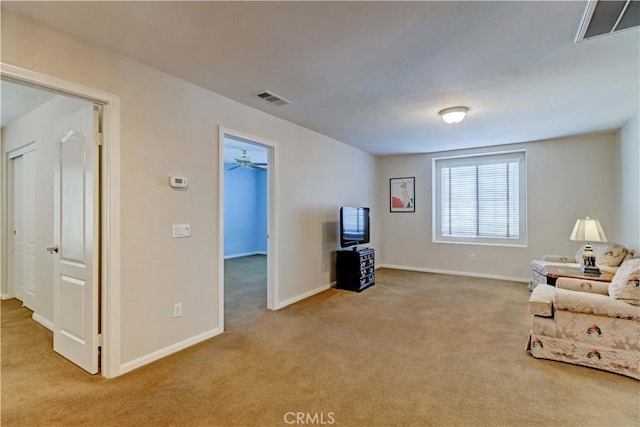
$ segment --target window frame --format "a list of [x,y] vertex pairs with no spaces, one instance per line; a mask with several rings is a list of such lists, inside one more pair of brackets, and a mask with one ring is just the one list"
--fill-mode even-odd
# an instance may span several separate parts
[[[432,158],[432,243],[445,243],[492,246],[527,247],[528,243],[527,234],[527,149],[514,150],[458,155]],[[441,180],[442,178],[441,171],[443,167],[471,165],[477,165],[495,162],[497,160],[519,159],[519,238],[466,236],[447,236],[442,234],[442,224],[441,220],[442,212],[441,204],[442,196]]]

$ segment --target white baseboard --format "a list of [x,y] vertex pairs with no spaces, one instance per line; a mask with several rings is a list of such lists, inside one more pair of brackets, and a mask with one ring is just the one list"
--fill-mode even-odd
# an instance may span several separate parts
[[336,283],[332,281],[332,283],[325,285],[304,293],[300,295],[281,302],[276,304],[275,310],[278,310],[302,300],[324,291],[329,289]]
[[480,273],[449,270],[437,269],[418,267],[387,264],[383,264],[378,267],[381,268],[385,268],[403,270],[411,271],[432,273],[452,275],[483,278],[518,282],[529,283],[530,278],[513,277],[498,275]]
[[128,372],[165,357],[213,337],[223,332],[219,327],[201,334],[180,342],[164,348],[139,358],[120,365],[119,372],[115,376],[121,375]]
[[224,256],[224,259],[230,259],[243,257],[255,255],[267,255],[267,252],[259,251],[253,251],[255,252],[251,252],[236,254],[228,255]]
[[0,294],[0,299],[2,300],[6,300],[14,298],[13,297],[13,296],[9,294],[2,294],[1,296]]
[[43,326],[52,331],[54,330],[54,326],[53,322],[52,322],[40,315],[34,312],[32,315],[32,319]]

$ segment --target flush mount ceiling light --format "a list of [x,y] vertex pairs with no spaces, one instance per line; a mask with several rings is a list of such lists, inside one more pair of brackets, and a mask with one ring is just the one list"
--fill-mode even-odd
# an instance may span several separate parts
[[469,107],[459,106],[457,107],[452,107],[441,110],[439,114],[446,123],[451,124],[459,123],[465,118],[466,114],[469,110]]

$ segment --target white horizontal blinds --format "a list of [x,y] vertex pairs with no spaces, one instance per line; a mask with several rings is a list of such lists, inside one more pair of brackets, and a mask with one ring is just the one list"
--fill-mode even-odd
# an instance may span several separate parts
[[442,168],[442,172],[448,176],[447,180],[443,176],[443,183],[446,181],[446,187],[443,188],[443,201],[442,205],[444,210],[442,220],[442,231],[444,235],[459,236],[476,236],[478,231],[477,222],[477,217],[478,203],[476,194],[477,190],[477,175],[475,166],[463,166],[457,167]]
[[451,227],[451,199],[450,195],[451,191],[451,168],[442,168],[440,171],[440,182],[441,186],[440,191],[440,206],[441,210],[440,215],[440,233],[443,235],[451,235],[452,232]]
[[473,164],[466,160],[463,165],[441,165],[440,171],[441,189],[441,232],[443,236],[501,238],[518,239],[520,233],[519,206],[520,196],[519,169],[520,159],[480,159]]
[[520,215],[520,202],[521,198],[520,189],[523,183],[520,182],[521,171],[520,170],[520,159],[508,163],[508,185],[507,183],[508,199],[507,207],[508,213],[507,221],[508,227],[508,232],[507,237],[512,238],[521,238],[520,232],[522,219]]

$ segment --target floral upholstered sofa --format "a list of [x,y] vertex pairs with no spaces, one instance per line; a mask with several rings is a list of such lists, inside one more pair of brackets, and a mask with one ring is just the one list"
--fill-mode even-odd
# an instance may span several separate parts
[[570,278],[558,278],[555,287],[545,284],[537,285],[530,296],[529,307],[532,318],[531,329],[526,349],[533,357],[559,361],[586,366],[618,373],[640,380],[640,259],[635,258],[624,262],[617,270],[611,283],[601,282]]
[[[535,260],[531,262],[531,271],[532,275],[528,288],[531,290],[541,283],[547,283],[546,275],[548,266],[579,268],[581,263],[585,245],[581,245],[575,256],[545,255],[542,260]],[[604,243],[600,244],[591,244],[596,257],[596,265],[603,271],[613,274],[615,274],[619,266],[625,261],[634,257],[636,251],[615,243]]]

